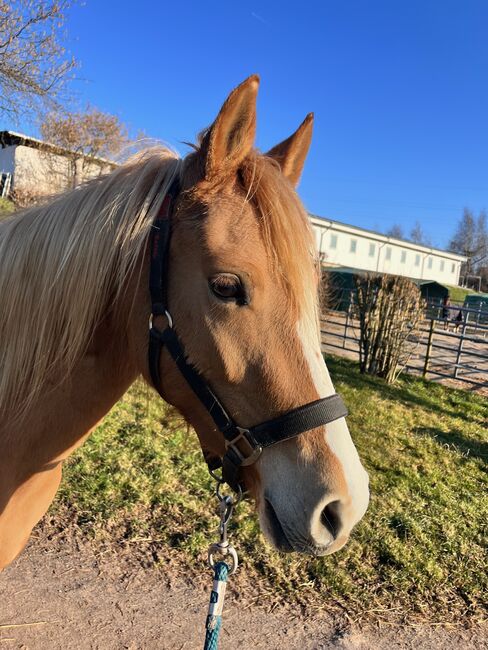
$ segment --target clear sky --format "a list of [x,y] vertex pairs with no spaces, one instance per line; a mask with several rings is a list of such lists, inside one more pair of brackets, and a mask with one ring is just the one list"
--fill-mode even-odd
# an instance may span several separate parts
[[258,106],[258,147],[265,150],[289,135],[310,110],[316,114],[314,139],[299,191],[309,211],[371,229],[385,230],[399,222],[407,233],[418,219],[436,245],[447,245],[465,205],[477,212],[488,205],[488,8],[487,0],[396,0],[248,1],[144,0],[130,1],[89,0],[71,10],[67,24],[69,48],[82,65],[74,86],[82,104],[88,102],[107,112],[115,113],[135,131],[141,129],[185,152],[181,140],[193,140],[198,132],[212,121],[229,91],[252,72],[262,75]]

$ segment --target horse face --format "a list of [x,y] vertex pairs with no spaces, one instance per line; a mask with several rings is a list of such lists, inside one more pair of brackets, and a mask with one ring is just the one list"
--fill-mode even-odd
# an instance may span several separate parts
[[[199,150],[186,159],[182,195],[177,206],[170,252],[169,303],[174,322],[190,362],[203,374],[237,424],[247,428],[334,392],[321,352],[317,313],[317,276],[311,252],[312,240],[307,217],[292,187],[298,180],[310,140],[312,119],[308,118],[293,136],[263,157],[253,151],[257,79],[253,77],[233,91],[210,130],[205,134]],[[317,555],[333,552],[345,544],[351,530],[364,513],[368,502],[368,479],[349,434],[344,418],[263,450],[256,464],[243,469],[243,478],[256,500],[262,529],[270,541],[280,550],[305,552]],[[204,450],[220,455],[224,453],[224,441],[170,360],[164,356],[162,375],[167,377],[167,397],[195,427]]]

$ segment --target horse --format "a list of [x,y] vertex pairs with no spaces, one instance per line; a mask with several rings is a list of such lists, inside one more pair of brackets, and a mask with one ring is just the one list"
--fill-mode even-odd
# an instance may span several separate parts
[[[314,115],[309,114],[294,134],[263,155],[254,147],[259,76],[253,75],[234,89],[223,104],[213,124],[202,133],[196,146],[182,159],[165,147],[149,148],[112,172],[6,219],[0,225],[0,569],[8,565],[23,550],[33,528],[46,512],[61,482],[63,463],[139,376],[153,386],[148,365],[148,318],[152,311],[147,279],[150,271],[150,237],[156,217],[176,180],[180,187],[172,208],[171,236],[165,275],[168,310],[151,316],[159,323],[170,317],[184,349],[185,361],[205,380],[241,427],[249,427],[335,393],[321,351],[318,312],[318,273],[312,228],[296,190],[311,141]],[[275,548],[318,556],[335,552],[347,542],[352,529],[366,512],[369,498],[368,477],[353,443],[344,416],[261,450],[257,459],[241,468],[241,481],[254,500],[263,534]],[[226,440],[164,346],[157,360],[161,397],[175,407],[195,430],[204,453],[221,459],[226,452]]]

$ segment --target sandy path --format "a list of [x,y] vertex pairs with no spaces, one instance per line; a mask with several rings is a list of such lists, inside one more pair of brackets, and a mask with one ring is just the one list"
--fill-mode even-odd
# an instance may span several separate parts
[[[202,647],[203,631],[210,577],[202,571],[205,581],[198,584],[188,580],[170,564],[164,569],[144,566],[112,551],[97,551],[89,544],[72,541],[49,543],[41,538],[33,542],[20,558],[0,576],[0,650],[83,650],[88,649],[111,650],[191,650]],[[449,629],[438,627],[397,627],[387,626],[365,630],[348,629],[340,622],[324,613],[306,617],[290,608],[278,607],[269,613],[271,601],[252,607],[243,603],[239,593],[231,590],[227,596],[220,650],[244,648],[319,650],[334,649],[357,650],[410,648],[432,650],[474,650],[488,647],[488,638],[478,630]]]

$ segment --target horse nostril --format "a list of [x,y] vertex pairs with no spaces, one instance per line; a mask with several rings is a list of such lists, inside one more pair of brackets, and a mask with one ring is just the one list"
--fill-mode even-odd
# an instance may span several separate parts
[[340,501],[336,500],[326,505],[321,514],[321,521],[325,528],[330,532],[334,539],[336,539],[338,535],[339,531],[341,527],[341,521],[339,512],[340,508]]

